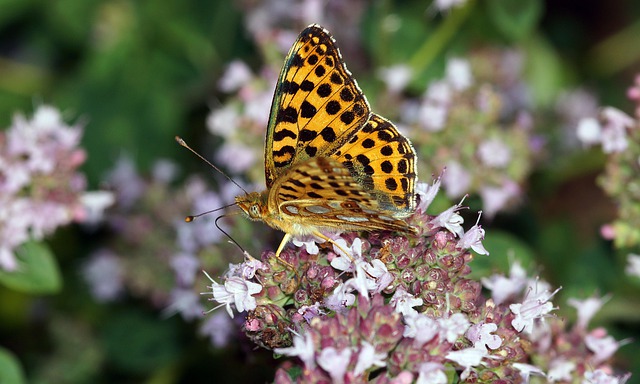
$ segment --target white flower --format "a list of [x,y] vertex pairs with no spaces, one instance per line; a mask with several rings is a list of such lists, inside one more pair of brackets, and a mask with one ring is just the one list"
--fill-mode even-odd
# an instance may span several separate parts
[[205,274],[212,283],[211,289],[214,300],[220,303],[220,306],[224,305],[231,318],[234,316],[230,305],[234,304],[238,312],[243,312],[246,310],[252,310],[256,308],[256,299],[251,295],[259,293],[263,287],[259,284],[251,282],[240,277],[233,276],[228,278],[223,285],[216,283],[205,271]]
[[84,224],[91,225],[95,225],[99,223],[103,220],[105,209],[114,204],[115,200],[115,197],[113,193],[108,191],[92,191],[83,193],[80,197],[80,202],[82,205],[84,210],[82,219],[80,221]]
[[471,326],[465,334],[465,337],[474,344],[474,348],[485,349],[496,349],[500,347],[502,343],[500,336],[492,334],[493,332],[497,331],[498,327],[495,323],[479,323]]
[[174,288],[170,294],[169,303],[164,312],[165,315],[171,315],[178,312],[185,320],[189,321],[201,316],[204,309],[200,303],[200,296],[190,289],[180,288]]
[[291,242],[297,247],[304,247],[307,253],[313,255],[317,255],[319,252],[319,248],[316,242],[324,242],[324,239],[318,239],[313,236],[307,236],[303,237],[294,237]]
[[437,321],[423,314],[419,314],[416,316],[406,317],[405,320],[406,325],[403,334],[404,337],[414,338],[414,344],[419,347],[432,340],[438,333],[438,325]]
[[351,359],[352,351],[350,348],[346,348],[340,351],[333,347],[328,347],[323,349],[317,359],[317,364],[330,375],[334,383],[344,383],[344,377]]
[[458,338],[466,332],[470,325],[470,323],[466,316],[462,313],[455,313],[450,316],[441,318],[438,319],[439,333],[441,339],[446,340],[450,343],[454,343]]
[[389,92],[393,93],[397,93],[403,90],[409,82],[413,74],[411,68],[407,65],[403,64],[400,64],[389,67],[383,68],[378,69],[378,76],[386,85]]
[[452,233],[458,235],[456,236],[461,237],[465,234],[462,226],[464,219],[456,212],[462,209],[461,201],[460,203],[453,206],[443,212],[434,218],[430,223],[437,227],[444,227]]
[[489,167],[496,168],[505,168],[511,162],[512,156],[511,149],[501,140],[497,138],[486,140],[480,143],[477,152],[480,161]]
[[640,255],[633,254],[629,254],[627,258],[627,265],[625,269],[625,272],[630,276],[640,277]]
[[455,198],[463,195],[469,188],[472,180],[471,175],[465,168],[457,162],[451,160],[446,166],[446,172],[443,173],[442,178],[442,182],[447,196],[451,198]]
[[602,306],[610,297],[600,298],[592,297],[584,300],[580,300],[573,298],[569,298],[567,302],[570,306],[574,307],[577,310],[578,314],[577,326],[582,329],[586,329],[589,322],[594,315],[599,311]]
[[447,359],[452,361],[465,368],[461,374],[460,379],[465,380],[469,375],[472,367],[477,366],[481,364],[483,358],[487,356],[487,351],[482,349],[470,348],[462,349],[462,350],[447,352],[446,357]]
[[199,335],[208,336],[213,346],[217,348],[223,348],[228,345],[234,334],[234,324],[232,320],[221,312],[216,312],[207,317],[198,330]]
[[613,355],[618,349],[622,343],[616,341],[611,335],[606,335],[604,330],[600,329],[596,329],[585,336],[584,342],[588,349],[592,351],[594,354],[593,360],[594,364],[598,364],[607,360],[613,356]]
[[353,372],[356,377],[361,375],[363,373],[368,369],[374,366],[378,367],[382,367],[386,366],[385,360],[387,357],[387,353],[376,353],[374,346],[366,341],[362,341],[361,347],[356,365]]
[[570,381],[572,377],[572,373],[576,370],[576,363],[568,360],[562,357],[558,357],[550,362],[549,366],[549,370],[547,376],[548,380],[552,382],[559,381]]
[[442,11],[447,11],[455,7],[461,7],[465,4],[467,0],[435,0],[435,2],[433,3],[437,10]]
[[247,64],[240,60],[235,60],[229,63],[224,73],[221,77],[218,83],[218,86],[221,91],[229,93],[234,92],[249,82],[253,77],[252,73]]
[[550,312],[555,309],[549,300],[561,289],[559,288],[552,293],[545,289],[538,290],[537,288],[535,294],[532,288],[529,290],[524,300],[521,304],[511,304],[509,307],[512,312],[516,315],[511,324],[519,332],[524,331],[527,333],[532,333],[535,319],[541,319]]
[[508,299],[517,295],[525,288],[527,281],[526,271],[522,267],[518,261],[515,261],[510,268],[510,273],[508,278],[500,274],[495,274],[488,278],[481,278],[482,284],[488,289],[492,291],[492,299],[497,304],[501,304]]
[[219,108],[211,111],[208,116],[206,122],[207,127],[210,133],[221,136],[225,138],[229,138],[235,132],[236,128],[239,124],[240,116],[236,107],[231,104],[227,104]]
[[273,352],[292,357],[299,357],[308,369],[315,369],[315,349],[313,339],[310,333],[306,333],[303,335],[295,333],[293,339],[293,346],[285,348],[275,348]]
[[341,283],[334,289],[333,293],[326,298],[325,299],[324,303],[326,307],[336,312],[341,313],[354,304],[356,298],[354,294],[352,293],[353,289],[350,285],[348,285]]
[[473,77],[471,73],[470,65],[468,61],[464,59],[457,58],[453,58],[448,60],[445,71],[447,80],[454,90],[458,91],[462,91],[470,87],[473,83]]
[[519,370],[522,377],[525,383],[528,383],[531,375],[533,374],[545,377],[546,376],[542,369],[538,367],[529,364],[519,363],[513,363],[513,367]]
[[419,374],[417,379],[416,384],[447,384],[448,380],[444,370],[443,364],[432,362],[421,363],[419,369]]
[[399,286],[390,300],[389,304],[393,306],[396,312],[401,313],[405,317],[409,317],[418,315],[418,313],[413,307],[422,305],[424,301],[420,298],[416,298],[411,294],[406,291],[402,286]]
[[350,247],[348,246],[346,240],[339,238],[333,241],[333,247],[334,251],[337,255],[337,257],[333,258],[331,262],[331,266],[341,271],[352,272],[356,269],[356,261],[362,259],[362,241],[359,237],[354,239]]
[[485,232],[478,223],[480,218],[479,214],[478,219],[475,225],[466,232],[460,239],[457,244],[457,246],[463,249],[467,249],[471,248],[477,253],[481,255],[489,255],[489,252],[483,247],[482,241],[484,240]]
[[588,146],[596,144],[602,141],[602,127],[596,118],[591,117],[587,117],[580,120],[577,127],[576,132],[577,137],[579,141],[583,143],[583,145]]
[[434,180],[432,186],[427,183],[417,183],[415,189],[416,194],[419,196],[419,203],[416,209],[420,212],[425,213],[429,206],[435,198],[440,188],[442,173],[438,178]]
[[507,205],[512,200],[520,195],[521,190],[518,184],[511,180],[507,179],[498,187],[486,186],[481,187],[480,191],[480,195],[483,201],[484,211],[487,216],[492,217]]
[[589,371],[585,372],[584,377],[582,384],[624,384],[628,380],[631,375],[631,373],[618,377],[611,375],[604,370],[598,369],[594,371]]

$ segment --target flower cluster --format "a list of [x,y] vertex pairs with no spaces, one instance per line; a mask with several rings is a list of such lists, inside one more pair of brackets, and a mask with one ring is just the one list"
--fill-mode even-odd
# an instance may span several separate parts
[[614,199],[618,207],[618,217],[614,222],[603,227],[602,233],[605,238],[613,239],[617,248],[636,247],[640,246],[640,78],[640,74],[636,79],[634,86],[629,89],[628,96],[636,105],[635,116],[633,117],[613,107],[603,107],[598,116],[591,116],[581,119],[577,126],[577,136],[584,145],[599,145],[607,156],[605,171],[600,177],[598,182],[605,192]]
[[82,131],[81,125],[68,126],[64,123],[60,112],[55,108],[43,105],[38,108],[30,120],[22,115],[16,115],[11,126],[7,130],[0,133],[0,269],[11,271],[21,268],[14,254],[16,247],[30,239],[40,240],[46,235],[51,234],[57,228],[73,221],[92,221],[112,199],[108,194],[94,193],[86,193],[86,183],[84,175],[78,171],[79,166],[86,160],[85,151],[79,147]]
[[[220,193],[212,192],[201,178],[193,177],[176,187],[172,185],[178,174],[177,166],[168,160],[159,160],[154,165],[150,177],[140,176],[129,158],[122,157],[107,176],[105,182],[114,192],[117,204],[105,214],[104,224],[114,235],[112,241],[95,251],[84,264],[82,272],[92,294],[99,302],[109,302],[120,299],[125,294],[148,301],[157,308],[163,308],[166,315],[179,314],[186,322],[201,319],[204,310],[197,287],[202,284],[203,276],[198,272],[202,269],[225,269],[225,258],[220,256],[229,245],[222,243],[223,232],[215,228],[212,221],[204,219],[188,223],[184,221],[185,212],[202,212],[214,207],[220,207],[232,200],[232,191],[228,191],[223,187]],[[200,333],[211,338],[214,345],[223,347],[228,342],[233,328],[227,316],[210,316],[200,326]]]
[[[586,325],[598,306],[573,303],[582,312],[575,327],[567,332],[560,320],[552,316],[554,291],[543,281],[529,278],[516,262],[509,277],[495,275],[480,282],[469,278],[474,249],[477,254],[489,255],[482,245],[484,230],[477,224],[465,232],[462,228],[461,205],[456,205],[434,217],[424,212],[440,186],[439,179],[432,186],[419,185],[420,206],[408,222],[420,230],[417,236],[397,236],[391,233],[373,232],[361,238],[351,233],[332,237],[331,241],[312,246],[310,238],[299,240],[296,247],[286,248],[277,259],[272,251],[263,252],[261,261],[248,256],[244,263],[230,266],[221,284],[212,279],[210,295],[233,316],[235,311],[245,313],[242,329],[253,342],[278,354],[298,358],[284,362],[274,378],[277,383],[307,382],[448,383],[456,376],[463,382],[526,382],[530,376],[553,378],[558,381],[602,375],[615,382],[608,361],[619,345],[601,329],[588,332]],[[490,299],[483,298],[482,284],[493,293]]]
[[521,194],[521,185],[529,173],[537,146],[532,133],[532,118],[528,110],[527,89],[520,77],[521,55],[515,52],[491,52],[476,53],[467,59],[452,58],[447,61],[444,78],[431,82],[422,96],[418,98],[402,98],[397,91],[405,86],[410,78],[410,70],[406,67],[396,67],[388,68],[380,73],[390,95],[386,100],[395,100],[395,105],[387,106],[391,117],[394,111],[403,111],[393,120],[411,131],[409,135],[427,169],[447,169],[442,180],[444,189],[449,199],[458,198],[467,193],[478,193],[481,197],[485,214],[490,217],[516,203]]

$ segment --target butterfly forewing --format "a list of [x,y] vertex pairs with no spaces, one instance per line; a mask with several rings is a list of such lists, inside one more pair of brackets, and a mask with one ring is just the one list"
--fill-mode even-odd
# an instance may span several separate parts
[[368,119],[370,111],[367,101],[345,65],[332,37],[321,27],[312,25],[302,32],[288,54],[276,88],[267,133],[265,153],[265,173],[268,187],[291,166],[313,157],[330,155],[347,142]]

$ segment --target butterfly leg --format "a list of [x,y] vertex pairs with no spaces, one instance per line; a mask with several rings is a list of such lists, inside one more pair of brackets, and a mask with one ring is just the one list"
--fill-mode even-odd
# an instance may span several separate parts
[[275,256],[278,260],[281,263],[287,267],[292,270],[295,270],[294,266],[285,260],[280,257],[280,255],[284,248],[291,239],[292,235],[288,233],[286,233],[281,242],[275,254]]

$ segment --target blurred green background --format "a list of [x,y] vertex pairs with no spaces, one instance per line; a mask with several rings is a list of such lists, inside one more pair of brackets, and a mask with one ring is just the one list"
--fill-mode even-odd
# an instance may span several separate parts
[[[79,121],[86,123],[83,144],[89,156],[84,168],[92,189],[98,188],[121,154],[128,154],[143,173],[159,158],[170,158],[182,166],[183,173],[207,171],[199,161],[174,143],[173,137],[180,134],[211,159],[215,144],[205,129],[206,116],[227,97],[218,90],[217,82],[230,60],[241,59],[257,72],[264,62],[283,60],[283,56],[263,58],[248,29],[265,20],[251,16],[258,7],[269,9],[277,2],[217,0],[113,1],[83,0],[0,0],[0,126],[8,127],[15,112],[31,113],[42,102],[59,107],[68,122]],[[89,235],[73,227],[60,230],[50,242],[63,276],[64,288],[59,294],[47,296],[27,295],[0,286],[0,344],[17,355],[28,377],[36,382],[124,382],[171,383],[270,381],[275,364],[268,352],[237,346],[218,351],[197,335],[195,327],[176,317],[163,318],[150,303],[132,298],[108,305],[94,304],[79,276],[78,268],[85,255],[109,234],[100,232]],[[478,45],[516,47],[526,52],[525,76],[540,116],[551,115],[560,92],[580,86],[592,90],[601,105],[612,105],[631,113],[632,105],[624,96],[640,66],[640,3],[636,1],[552,1],[478,0],[468,16],[434,41],[434,59],[428,59],[409,90],[422,91],[429,78],[441,76],[446,57],[464,54]],[[549,157],[538,165],[527,183],[527,192],[521,207],[486,224],[488,249],[495,255],[506,255],[507,247],[539,269],[539,274],[556,286],[563,285],[562,297],[613,293],[613,297],[596,319],[595,324],[605,325],[616,339],[640,337],[639,283],[623,275],[626,252],[618,252],[598,234],[601,225],[615,218],[615,206],[594,183],[605,161],[597,151],[565,151],[555,125],[543,125],[535,127],[548,137]],[[368,97],[375,100],[378,84],[372,67],[410,61],[424,36],[446,20],[424,1],[353,1],[334,8],[328,0],[326,12],[357,13],[355,38],[341,25],[326,24],[349,54],[346,59]],[[634,342],[619,351],[620,367],[633,371],[640,363],[640,350]],[[310,20],[278,19],[277,12],[267,15],[271,24],[299,32]],[[392,14],[401,26],[393,38],[379,38],[375,31]],[[489,261],[475,272],[487,274],[501,262]],[[574,316],[566,307],[558,316]]]

